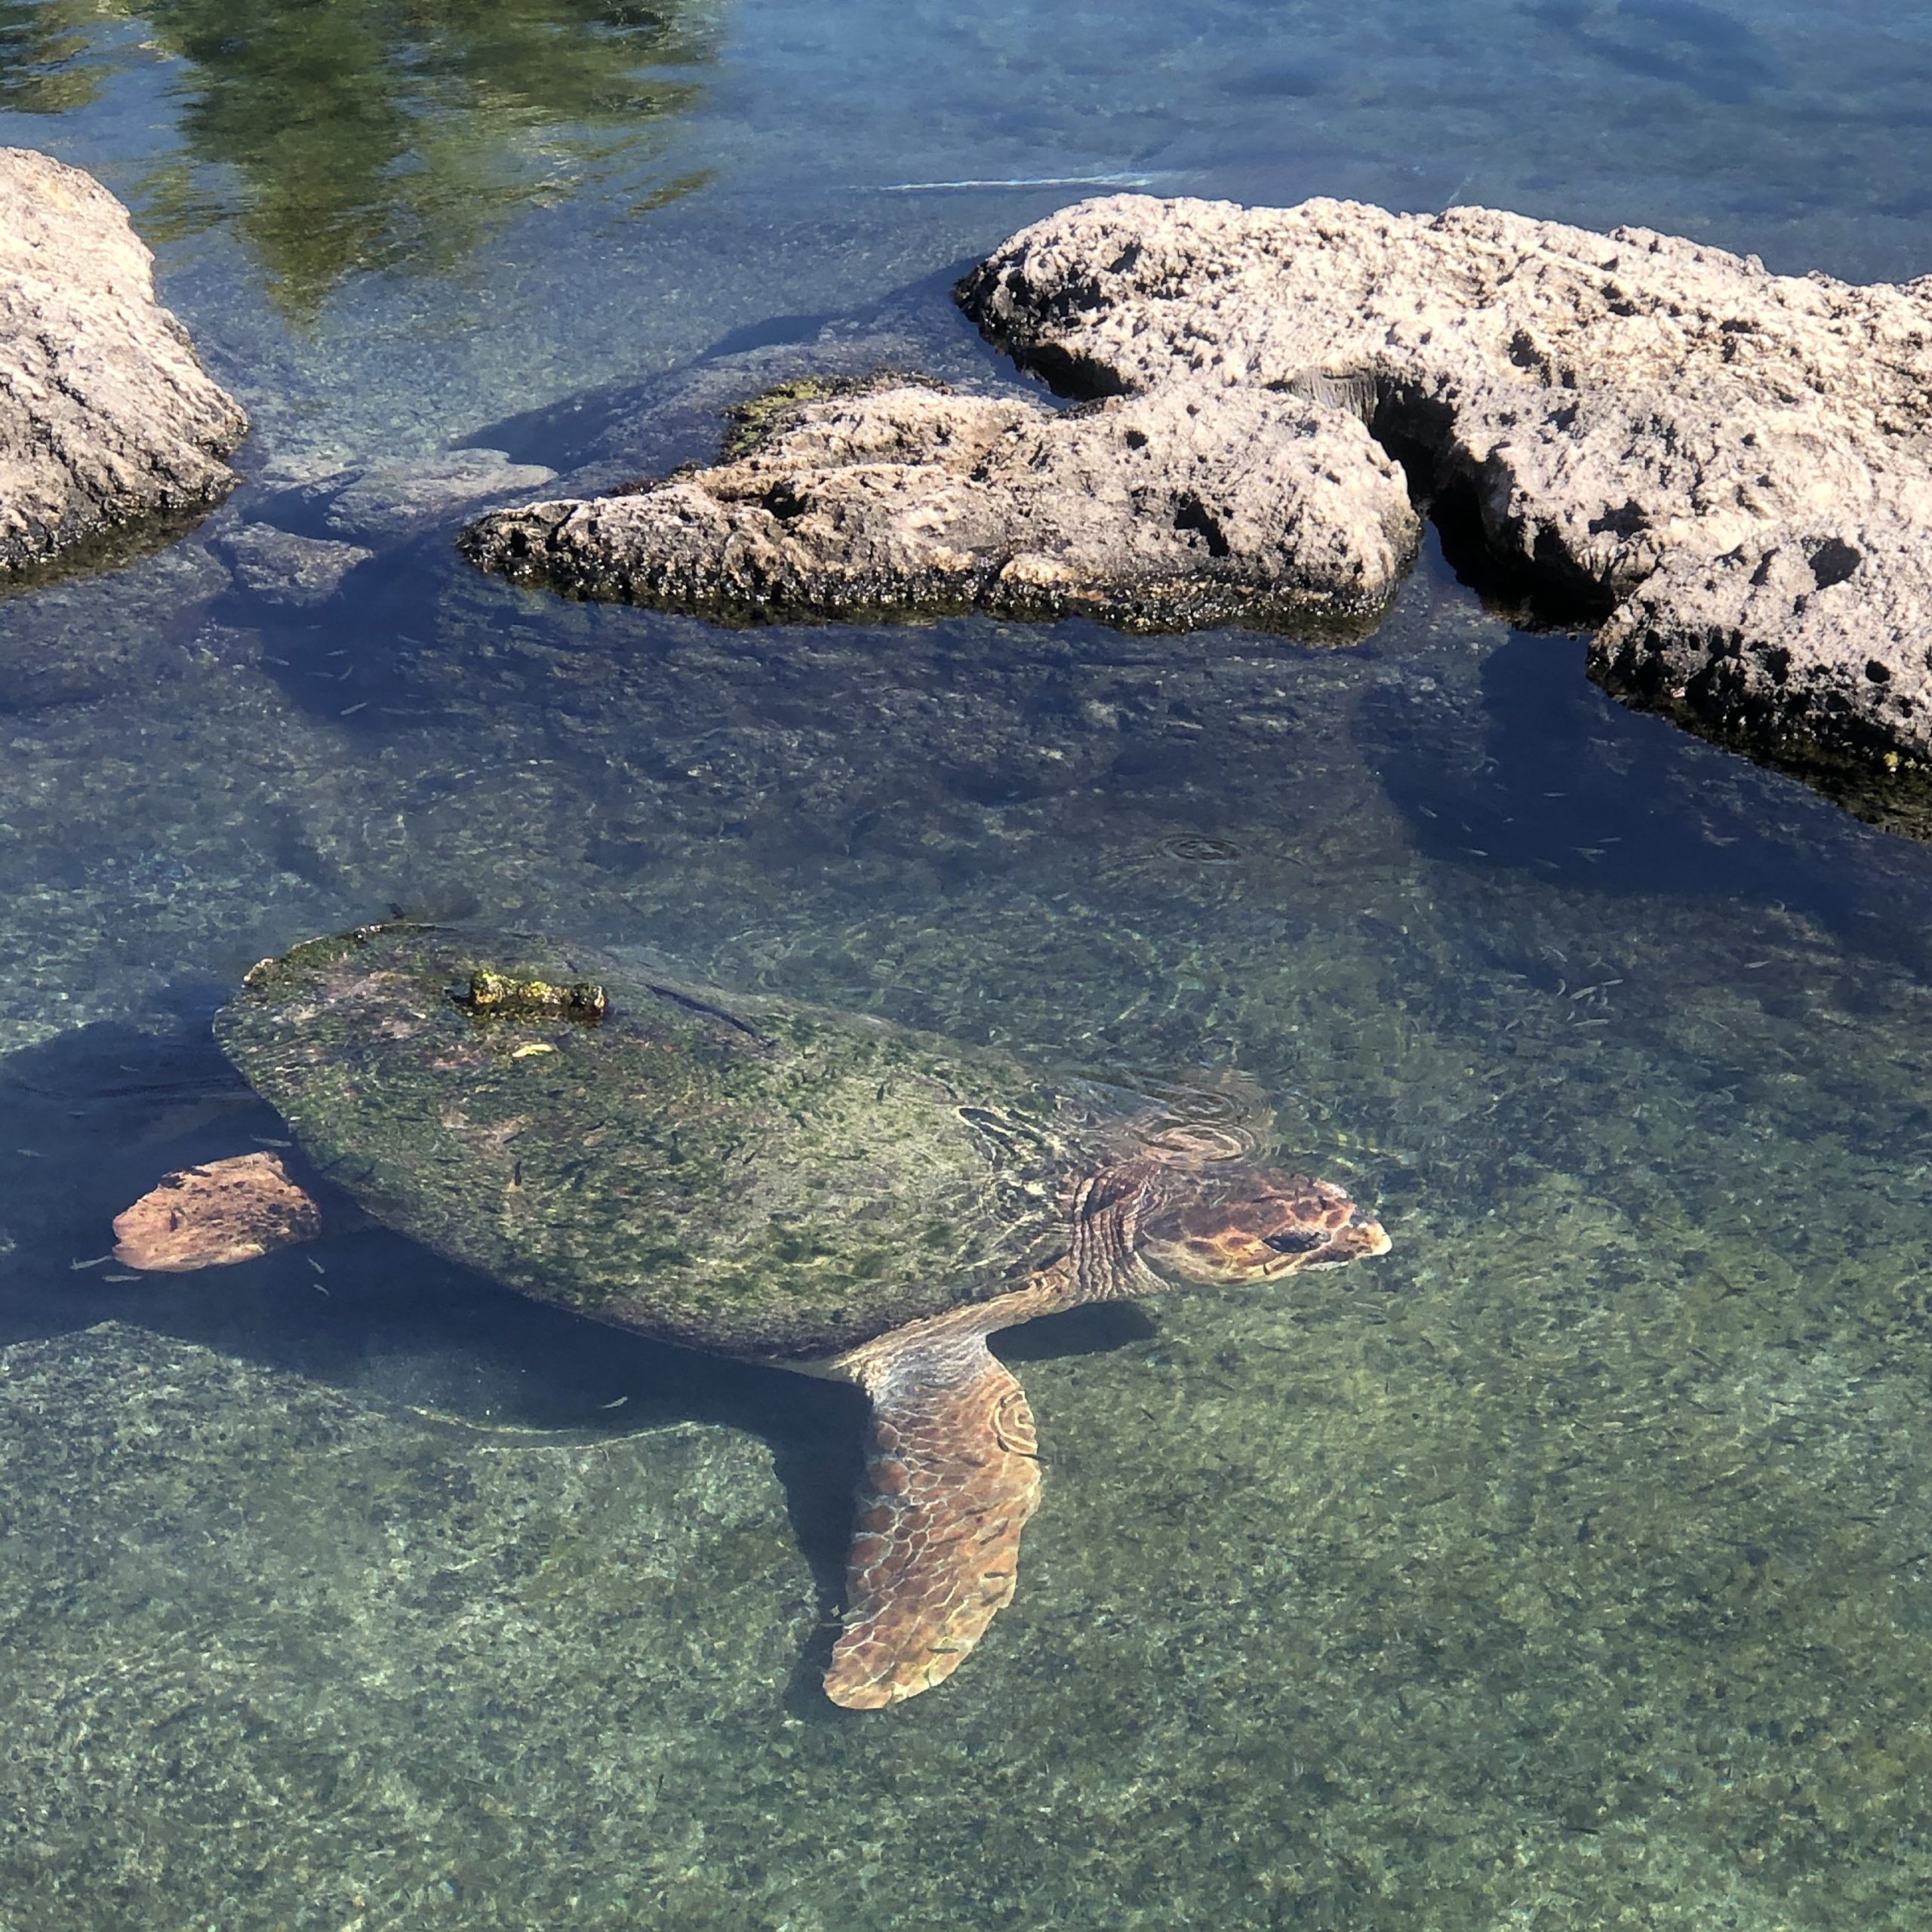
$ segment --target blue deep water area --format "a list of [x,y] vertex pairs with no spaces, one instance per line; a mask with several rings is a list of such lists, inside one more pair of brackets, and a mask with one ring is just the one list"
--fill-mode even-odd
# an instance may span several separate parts
[[[0,1],[0,137],[91,169],[130,205],[168,300],[254,423],[229,503],[171,548],[0,601],[0,1932],[529,1927],[824,1932],[977,1927],[1900,1930],[1932,1920],[1932,851],[1594,689],[1577,635],[1515,628],[1429,546],[1382,629],[1346,649],[1231,630],[1172,638],[983,620],[746,629],[558,600],[471,573],[451,547],[462,509],[423,482],[457,449],[557,469],[629,454],[647,469],[708,455],[715,413],[677,405],[842,325],[942,371],[990,361],[946,298],[952,278],[1020,226],[1092,192],[1492,205],[1599,228],[1629,222],[1857,281],[1932,272],[1932,14],[1869,1],[1473,0],[938,5],[934,0]],[[286,1139],[212,1045],[210,1017],[249,964],[300,939],[395,912],[552,931],[676,962],[693,979],[873,1013],[1254,1129],[1377,1208],[1393,1251],[1343,1273],[1071,1312],[1001,1339],[1038,1419],[1047,1481],[1012,1604],[955,1678],[892,1712],[843,1713],[821,1696],[863,1419],[848,1392],[597,1329],[346,1217],[309,1245],[199,1275],[133,1277],[109,1257],[112,1217],[170,1170]],[[306,600],[274,591],[249,561],[290,536],[356,543],[366,560]]]

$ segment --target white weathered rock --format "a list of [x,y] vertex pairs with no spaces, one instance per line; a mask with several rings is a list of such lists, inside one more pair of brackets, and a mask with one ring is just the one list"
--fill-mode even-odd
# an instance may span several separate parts
[[1595,602],[1606,618],[1592,648],[1593,671],[1614,691],[1773,749],[1932,757],[1932,278],[1895,287],[1772,276],[1755,260],[1635,228],[1604,235],[1476,208],[1418,217],[1324,200],[1283,211],[1118,196],[1069,209],[1014,237],[963,285],[961,299],[991,336],[1061,386],[1081,392],[1285,389],[1366,421],[1377,439],[1416,451],[1435,488],[1466,485],[1497,555],[1558,591]]
[[30,150],[0,148],[0,576],[45,561],[76,544],[158,518],[183,518],[217,503],[236,480],[223,458],[248,429],[243,411],[201,368],[184,330],[154,298],[149,252],[134,234],[122,205],[86,174]]
[[1287,614],[1347,622],[1379,612],[1412,555],[1419,529],[1401,472],[1355,420],[1257,389],[1201,408],[1192,395],[1167,392],[1060,413],[1022,397],[962,395],[897,383],[803,402],[775,412],[768,432],[740,461],[681,475],[638,494],[537,505],[481,518],[464,533],[466,552],[486,567],[544,579],[575,593],[730,614],[841,616],[977,607],[1014,615],[1087,614],[1129,627],[1177,628],[1235,618],[1265,622]]

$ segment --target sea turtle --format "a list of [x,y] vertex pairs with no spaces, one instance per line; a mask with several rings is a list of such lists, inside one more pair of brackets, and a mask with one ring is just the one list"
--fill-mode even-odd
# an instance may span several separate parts
[[[840,1705],[875,1708],[919,1693],[951,1674],[1014,1592],[1017,1542],[1039,1487],[1034,1424],[1020,1384],[986,1347],[993,1331],[1076,1304],[1150,1293],[1170,1277],[1219,1284],[1268,1281],[1386,1251],[1387,1235],[1336,1186],[1263,1167],[1226,1131],[1125,1113],[1107,1089],[1049,1081],[1007,1055],[773,996],[721,995],[536,939],[392,923],[308,942],[256,966],[215,1023],[220,1042],[250,1083],[279,1110],[309,1157],[381,1222],[532,1295],[662,1340],[859,1384],[872,1401],[871,1440],[848,1556],[846,1613],[825,1686]],[[171,1177],[116,1223],[124,1257],[142,1266],[196,1266],[197,1215],[214,1217],[200,1259],[227,1261],[314,1231],[301,1194],[260,1153]],[[252,1192],[263,1200],[259,1240],[243,1227]]]

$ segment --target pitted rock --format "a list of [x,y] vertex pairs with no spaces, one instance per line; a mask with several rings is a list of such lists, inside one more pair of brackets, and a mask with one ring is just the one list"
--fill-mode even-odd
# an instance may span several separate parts
[[629,494],[543,503],[481,518],[464,532],[465,552],[483,567],[546,581],[568,592],[737,617],[900,615],[974,607],[1017,617],[1081,614],[1126,627],[1179,629],[1214,621],[1327,620],[1346,626],[1378,615],[1411,558],[1420,531],[1401,469],[1354,419],[1259,389],[1230,396],[1175,389],[1059,411],[1023,395],[956,395],[924,384],[890,382],[778,408],[748,454]]
[[1478,208],[1417,217],[1328,200],[1282,211],[1124,195],[1079,205],[1016,235],[962,284],[961,300],[994,340],[1073,393],[1152,392],[1176,384],[1291,391],[1364,420],[1378,441],[1420,453],[1431,488],[1466,488],[1494,552],[1535,579],[1596,607],[1592,672],[1620,694],[1761,746],[1932,759],[1932,277],[1898,287],[1771,275],[1757,260],[1632,226],[1603,235]]
[[1402,472],[1425,502],[1460,497],[1497,564],[1595,629],[1592,673],[1620,696],[1806,771],[1847,760],[1874,770],[1932,764],[1932,277],[1894,287],[1770,275],[1757,260],[1634,226],[1601,234],[1478,208],[1413,216],[1326,199],[1284,210],[1120,195],[1075,205],[1016,235],[960,285],[959,300],[992,340],[1083,408],[1054,412],[1027,398],[951,396],[898,383],[777,411],[762,443],[738,460],[611,498],[559,500],[480,519],[463,540],[478,563],[574,592],[740,616],[886,616],[970,605],[1021,617],[1079,612],[1140,629],[1376,616],[1407,563],[1417,530]]

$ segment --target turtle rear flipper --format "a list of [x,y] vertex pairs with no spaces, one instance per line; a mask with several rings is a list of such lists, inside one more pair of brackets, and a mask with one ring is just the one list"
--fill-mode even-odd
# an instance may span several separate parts
[[942,1318],[923,1339],[918,1327],[890,1339],[854,1369],[874,1403],[865,1481],[858,1497],[848,1561],[846,1622],[824,1681],[828,1697],[846,1708],[878,1708],[917,1694],[945,1679],[971,1651],[995,1614],[1013,1598],[1021,1530],[1038,1503],[1040,1478],[1032,1417],[1017,1380],[987,1350],[983,1331],[960,1333]]

